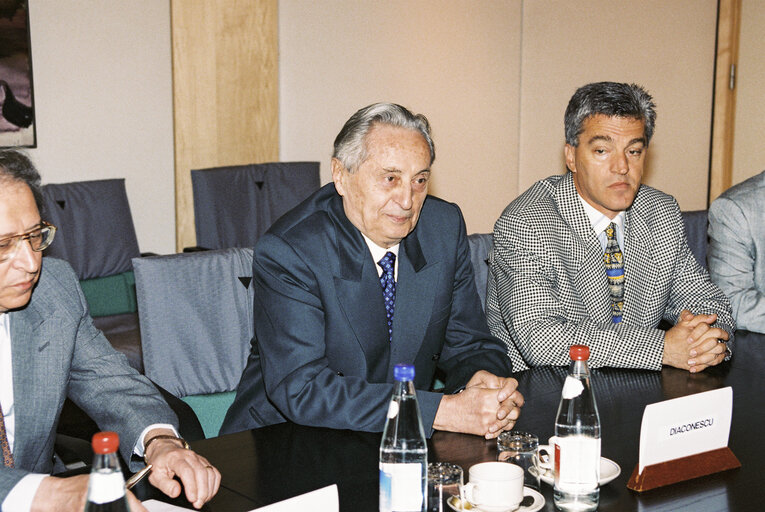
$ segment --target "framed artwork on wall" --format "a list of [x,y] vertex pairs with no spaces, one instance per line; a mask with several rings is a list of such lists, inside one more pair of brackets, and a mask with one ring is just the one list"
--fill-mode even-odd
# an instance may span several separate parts
[[36,147],[36,133],[34,109],[31,49],[29,23],[28,0],[0,0],[0,104],[0,147],[13,147],[17,146]]

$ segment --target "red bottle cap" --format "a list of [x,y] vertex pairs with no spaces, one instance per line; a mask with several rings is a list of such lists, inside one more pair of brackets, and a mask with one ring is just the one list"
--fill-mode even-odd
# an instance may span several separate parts
[[569,351],[570,359],[578,361],[588,360],[590,353],[589,347],[584,345],[572,345]]
[[113,453],[117,451],[119,444],[119,435],[115,432],[106,431],[108,432],[99,432],[93,435],[92,440],[92,446],[95,454],[104,454]]

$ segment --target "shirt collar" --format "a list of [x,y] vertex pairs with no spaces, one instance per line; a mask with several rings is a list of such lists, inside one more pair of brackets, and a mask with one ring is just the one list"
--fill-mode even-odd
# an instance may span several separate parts
[[577,195],[593,228],[594,232],[598,235],[606,229],[612,221],[617,227],[617,233],[623,236],[624,230],[624,225],[625,211],[621,211],[612,219],[597,210],[585,200],[577,192]]
[[400,243],[386,249],[378,245],[362,233],[362,235],[370,251],[377,270],[379,275],[381,275],[382,271],[381,267],[377,263],[384,257],[387,252],[391,252],[396,256],[394,268],[394,274],[397,280],[397,272],[399,260],[398,255]]

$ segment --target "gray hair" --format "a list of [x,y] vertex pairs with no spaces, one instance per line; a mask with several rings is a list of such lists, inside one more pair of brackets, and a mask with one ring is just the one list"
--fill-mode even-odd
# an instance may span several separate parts
[[34,165],[26,155],[18,150],[10,149],[0,150],[0,187],[9,182],[17,182],[24,183],[30,188],[39,211],[43,213],[43,199],[41,185],[41,177]]
[[371,128],[377,124],[381,124],[404,128],[416,131],[422,135],[429,148],[431,166],[435,158],[435,150],[429,123],[426,117],[421,114],[414,114],[403,106],[391,103],[375,103],[359,110],[347,121],[335,139],[333,157],[338,159],[349,172],[354,172],[367,157],[366,137]]
[[653,99],[641,86],[633,84],[606,82],[588,84],[579,88],[570,99],[566,110],[564,119],[566,143],[574,147],[578,146],[578,139],[583,130],[584,121],[591,116],[600,114],[611,117],[624,117],[644,121],[644,137],[647,146],[654,132],[656,114]]

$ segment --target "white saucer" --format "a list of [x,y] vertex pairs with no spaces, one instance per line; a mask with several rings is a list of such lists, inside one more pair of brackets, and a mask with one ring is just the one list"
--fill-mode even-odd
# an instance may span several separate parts
[[[535,512],[543,508],[545,504],[545,499],[542,494],[530,487],[524,487],[524,497],[529,496],[533,497],[534,500],[532,504],[527,506],[521,506],[514,512]],[[454,496],[449,498],[447,502],[451,509],[457,512],[461,512],[459,505],[459,497]],[[472,511],[481,512],[480,508],[472,505],[466,501],[463,510],[466,511]]]
[[[606,485],[620,475],[621,469],[617,463],[605,457],[601,457],[600,462],[600,478],[598,482],[600,486]],[[547,470],[544,474],[538,475],[538,470],[534,467],[529,468],[529,472],[536,476],[539,476],[540,480],[550,485],[554,485],[554,477],[551,470]]]

